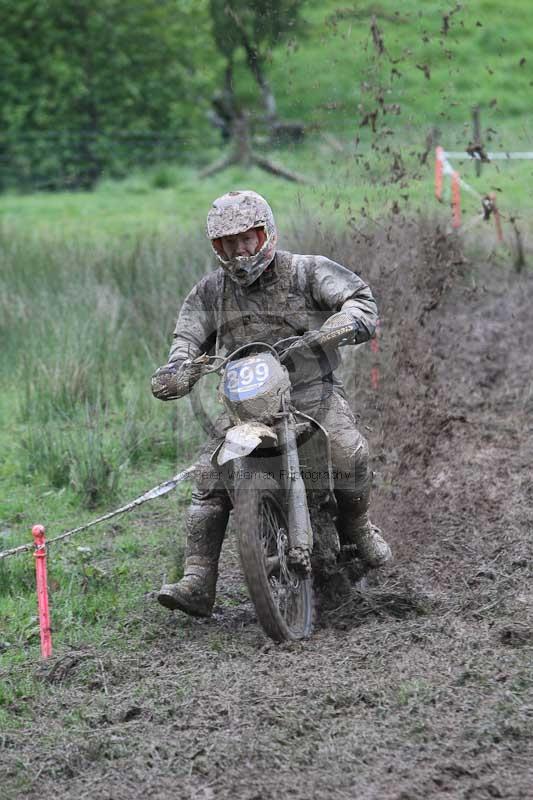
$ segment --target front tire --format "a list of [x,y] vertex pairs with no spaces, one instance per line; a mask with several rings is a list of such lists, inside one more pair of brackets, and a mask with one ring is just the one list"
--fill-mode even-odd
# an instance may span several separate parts
[[314,604],[311,577],[295,570],[287,561],[289,548],[287,519],[281,500],[281,491],[277,482],[269,476],[260,476],[252,471],[249,479],[241,479],[235,487],[234,514],[238,534],[241,563],[250,596],[254,604],[259,622],[269,637],[278,642],[309,637],[312,631]]

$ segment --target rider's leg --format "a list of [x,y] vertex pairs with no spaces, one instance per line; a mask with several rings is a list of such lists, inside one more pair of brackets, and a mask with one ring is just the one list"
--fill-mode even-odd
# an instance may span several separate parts
[[338,506],[337,527],[342,545],[351,544],[356,545],[359,556],[371,567],[379,567],[386,563],[392,556],[390,548],[377,527],[371,523],[368,512],[371,483],[371,475],[368,464],[368,444],[357,428],[355,418],[346,400],[337,393],[333,393],[324,403],[320,421],[329,432],[335,481],[335,494]]
[[211,613],[215,600],[218,571],[218,561],[230,511],[229,497],[218,494],[206,497],[205,493],[195,492],[187,514],[185,525],[186,535],[186,552],[183,578],[177,583],[163,585],[158,595],[158,601],[167,608],[180,610],[194,616],[207,616]]
[[197,475],[191,503],[186,516],[185,524],[186,542],[184,571],[183,578],[177,583],[163,585],[157,597],[158,601],[167,608],[181,610],[193,616],[209,616],[215,601],[219,557],[231,507],[231,502],[217,469],[211,465],[211,455],[221,439],[219,436],[210,439],[203,448],[197,461],[200,470]]

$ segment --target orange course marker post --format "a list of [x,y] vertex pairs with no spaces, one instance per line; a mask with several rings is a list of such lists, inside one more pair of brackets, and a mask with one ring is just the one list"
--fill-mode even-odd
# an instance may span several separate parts
[[452,226],[458,229],[461,225],[461,209],[460,186],[460,177],[458,172],[454,171],[452,175],[451,185],[452,193]]
[[52,646],[50,617],[48,597],[45,528],[41,525],[33,525],[32,532],[36,547],[34,554],[36,567],[36,580],[40,629],[41,653],[43,659],[50,657],[52,653]]

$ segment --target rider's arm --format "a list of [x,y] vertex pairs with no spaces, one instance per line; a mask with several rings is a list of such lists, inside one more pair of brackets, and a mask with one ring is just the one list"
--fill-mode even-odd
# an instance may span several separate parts
[[186,360],[195,358],[202,353],[206,352],[213,346],[216,334],[216,322],[212,299],[210,303],[208,280],[211,276],[205,276],[192,290],[185,299],[180,311],[173,335],[173,339],[168,358],[169,363],[181,364]]
[[216,334],[216,322],[213,318],[213,302],[209,303],[206,290],[208,276],[195,286],[186,298],[181,308],[175,328],[167,364],[157,369],[151,380],[152,393],[159,399],[164,400],[176,399],[189,393],[202,374],[202,366],[189,363],[199,355],[208,351],[213,344]]
[[349,338],[350,343],[356,344],[369,340],[374,334],[378,320],[377,306],[369,286],[356,274],[339,264],[321,256],[313,257],[310,275],[312,297],[318,308],[324,311],[330,311],[332,316],[328,318],[322,328],[332,330],[338,326],[349,324],[353,326],[353,333]]

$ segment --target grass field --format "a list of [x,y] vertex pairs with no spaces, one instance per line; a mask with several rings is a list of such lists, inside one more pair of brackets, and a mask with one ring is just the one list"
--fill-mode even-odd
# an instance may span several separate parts
[[[418,157],[423,151],[423,143],[406,151],[400,148],[392,153],[359,152],[352,144],[336,145],[317,139],[297,151],[287,149],[276,152],[273,159],[309,178],[306,184],[289,183],[268,175],[258,168],[233,167],[217,176],[201,181],[193,168],[172,165],[136,174],[123,181],[103,181],[95,192],[21,195],[7,194],[0,197],[1,224],[5,239],[14,234],[29,239],[42,235],[45,239],[60,240],[66,237],[98,247],[118,239],[131,243],[139,234],[202,235],[206,210],[213,198],[232,188],[252,187],[268,198],[281,221],[295,215],[303,208],[317,213],[341,226],[352,220],[359,224],[366,214],[373,217],[396,208],[406,211],[439,207],[433,196],[433,152],[428,156],[427,164],[420,164]],[[479,195],[496,192],[502,213],[522,217],[527,227],[533,205],[529,188],[533,172],[533,160],[485,164],[481,177],[476,177],[473,164],[455,162],[454,166]],[[466,220],[481,212],[478,199],[463,191],[462,200]],[[444,205],[450,202],[449,184],[445,188]],[[396,152],[402,155],[400,169],[395,158]],[[166,188],[157,188],[163,174]]]
[[[480,0],[462,5],[445,4],[431,0],[422,4],[413,0],[403,2],[343,3],[329,1],[312,3],[304,14],[308,24],[306,39],[272,52],[272,83],[276,88],[281,112],[288,117],[326,124],[332,129],[364,136],[365,130],[357,127],[365,111],[373,107],[380,90],[384,92],[386,105],[400,107],[390,110],[379,127],[393,128],[392,139],[419,138],[421,126],[424,130],[434,125],[440,127],[453,145],[463,134],[462,125],[470,126],[470,108],[479,104],[482,108],[486,127],[494,128],[500,140],[508,138],[507,148],[515,147],[531,138],[530,100],[532,75],[530,57],[533,44],[533,8],[527,0],[515,0],[504,6],[494,0]],[[374,15],[384,48],[381,54],[370,31]],[[503,130],[501,122],[514,121],[513,127]],[[427,78],[423,66],[430,70]],[[251,84],[243,83],[243,90]]]

